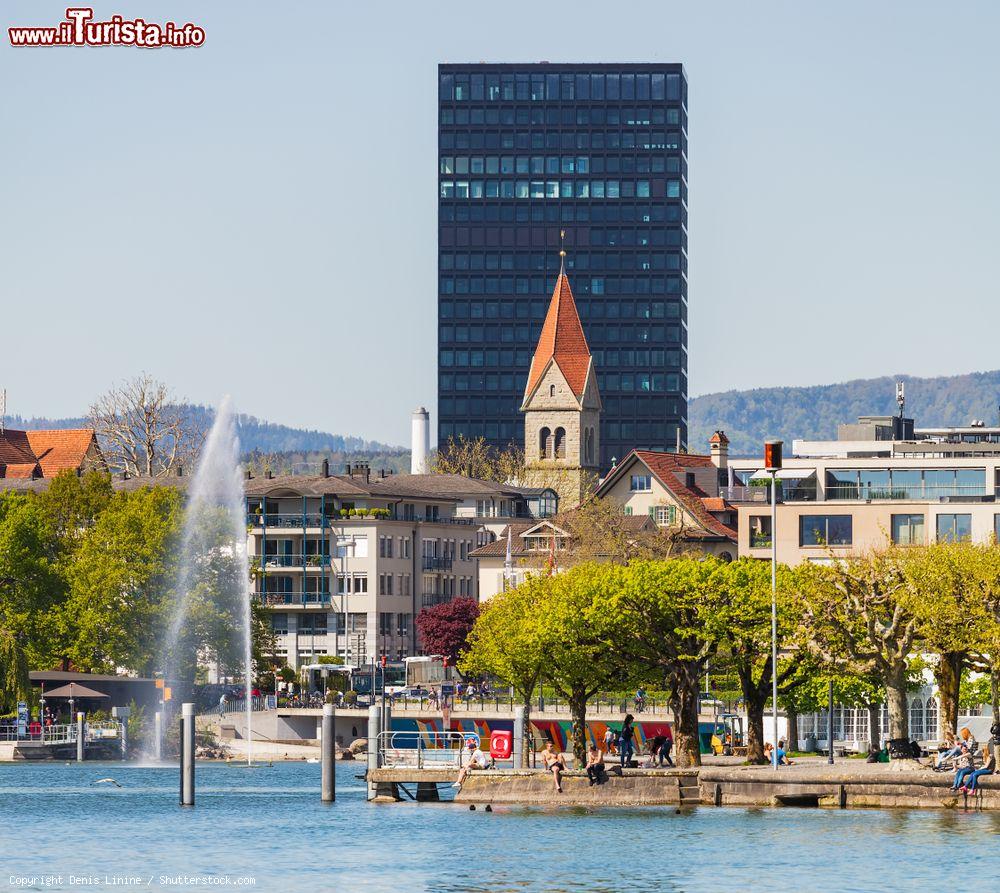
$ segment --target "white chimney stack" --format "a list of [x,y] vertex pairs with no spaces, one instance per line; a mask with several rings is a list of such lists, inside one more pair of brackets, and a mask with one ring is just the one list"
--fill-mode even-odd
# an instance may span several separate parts
[[412,413],[411,442],[411,474],[428,474],[428,462],[430,438],[429,413],[424,407],[420,407]]

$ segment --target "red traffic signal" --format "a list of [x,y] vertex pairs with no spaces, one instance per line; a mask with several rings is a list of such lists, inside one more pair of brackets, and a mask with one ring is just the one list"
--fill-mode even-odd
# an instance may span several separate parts
[[387,657],[384,653],[381,657],[381,665],[383,668],[386,667],[387,663]]
[[446,669],[448,667],[449,661],[448,657],[446,655],[443,659],[443,667]]

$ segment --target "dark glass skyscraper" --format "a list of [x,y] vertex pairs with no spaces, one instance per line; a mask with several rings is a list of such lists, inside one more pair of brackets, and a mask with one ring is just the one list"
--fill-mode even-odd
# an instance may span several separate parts
[[522,442],[523,421],[519,412],[532,355],[559,268],[560,232],[565,232],[566,268],[595,361],[603,404],[600,460],[603,468],[632,448],[674,449],[678,434],[686,444],[687,384],[687,82],[680,64],[538,64],[439,65],[439,259],[438,432],[441,443],[450,436],[483,437],[499,446]]

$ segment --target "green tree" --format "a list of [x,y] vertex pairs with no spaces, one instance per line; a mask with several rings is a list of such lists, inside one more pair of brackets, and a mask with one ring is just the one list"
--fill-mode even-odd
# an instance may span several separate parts
[[27,656],[18,636],[6,629],[0,628],[0,712],[10,712],[19,700],[27,700],[31,691]]
[[120,666],[138,672],[152,671],[163,627],[163,614],[173,577],[173,549],[180,516],[180,497],[175,489],[159,487],[117,493],[83,538],[69,573],[71,592],[60,622],[68,653],[75,666],[88,671],[109,672]]
[[522,753],[526,761],[531,745],[530,721],[532,696],[539,679],[545,657],[543,630],[537,619],[546,609],[546,578],[532,575],[515,588],[498,594],[484,604],[468,638],[467,648],[460,662],[461,672],[474,675],[488,674],[510,685],[525,711],[525,727]]
[[572,719],[573,752],[579,766],[586,760],[586,713],[589,700],[601,690],[629,684],[636,677],[636,664],[619,659],[617,651],[626,634],[622,615],[608,608],[606,594],[618,588],[623,568],[608,564],[584,563],[558,575],[544,578],[544,609],[536,619],[542,629],[541,637],[544,643],[543,677],[568,701]]
[[[773,671],[771,639],[771,579],[769,563],[749,559],[741,560],[717,566],[709,584],[717,595],[723,666],[729,664],[737,677],[748,718],[747,729],[748,760],[752,763],[764,763],[764,709],[772,695]],[[809,656],[796,650],[782,657],[782,653],[793,643],[799,627],[801,613],[796,598],[797,588],[789,584],[796,571],[781,566],[779,570],[776,603],[777,607],[778,683],[780,695],[786,694],[802,682],[805,676],[801,671],[804,661],[808,663]]]
[[713,558],[680,557],[667,561],[639,561],[619,570],[617,585],[606,594],[606,610],[621,619],[619,637],[609,645],[625,666],[640,667],[667,690],[674,718],[675,748],[679,767],[695,766],[701,763],[698,729],[699,701],[699,683],[707,665],[718,649],[722,631],[717,595],[709,581],[722,563]]
[[974,650],[982,645],[993,616],[975,587],[976,571],[980,566],[979,553],[984,547],[967,542],[940,542],[909,550],[903,557],[902,566],[909,594],[908,607],[919,624],[918,636],[922,651],[936,655],[933,671],[938,690],[939,709],[939,738],[947,731],[956,734],[962,676],[965,672],[976,665]]
[[807,646],[828,667],[845,669],[854,675],[865,676],[874,673],[886,690],[891,738],[908,738],[907,684],[910,657],[919,629],[919,622],[912,612],[907,597],[907,586],[898,549],[890,549],[841,559],[826,567],[813,566],[810,572],[803,572],[798,581],[808,633]]
[[46,666],[58,658],[61,652],[57,616],[66,596],[67,588],[60,557],[59,537],[53,524],[38,498],[31,494],[18,494],[8,492],[0,494],[0,578],[3,582],[0,603],[0,626],[22,643],[29,665]]

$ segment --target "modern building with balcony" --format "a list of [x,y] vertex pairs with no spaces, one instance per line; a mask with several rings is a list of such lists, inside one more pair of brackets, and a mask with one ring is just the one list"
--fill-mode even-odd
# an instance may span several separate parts
[[[899,416],[868,416],[838,428],[838,440],[822,441],[796,440],[777,475],[777,555],[780,562],[794,564],[804,561],[826,563],[838,556],[893,544],[906,545],[958,539],[985,541],[1000,534],[1000,429],[977,421],[960,428],[916,428],[912,419]],[[739,510],[739,555],[770,558],[772,537],[770,502],[771,477],[760,458],[733,459],[728,464],[728,480],[722,495]]]
[[682,65],[665,63],[511,64],[476,63],[439,65],[438,295],[438,441],[444,443],[450,436],[480,437],[500,448],[519,441],[524,380],[559,269],[560,232],[565,231],[566,271],[572,280],[587,341],[593,351],[603,408],[595,463],[604,470],[634,447],[666,451],[687,440],[687,81]]
[[373,475],[366,463],[353,464],[341,475],[332,475],[326,462],[319,476],[287,476],[252,479],[246,482],[248,541],[256,597],[267,607],[276,641],[275,659],[294,667],[315,662],[322,656],[338,656],[350,665],[361,666],[385,655],[393,661],[419,652],[414,619],[422,608],[463,596],[477,598],[477,564],[470,554],[478,545],[493,540],[512,518],[529,519],[557,511],[557,498],[552,491],[511,487],[450,475]]

